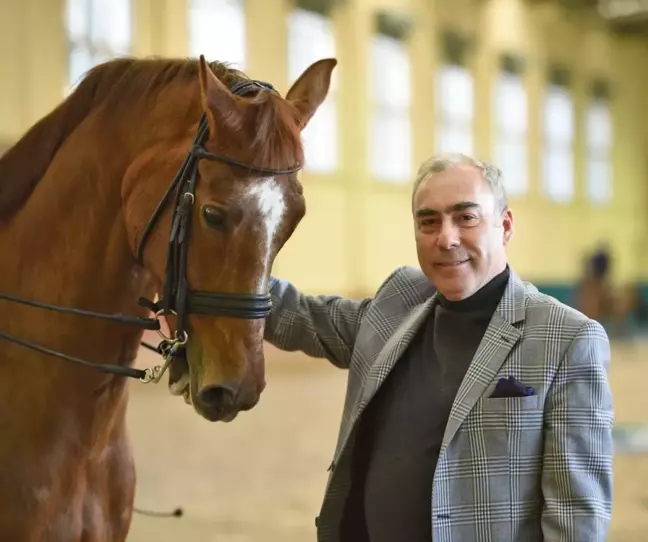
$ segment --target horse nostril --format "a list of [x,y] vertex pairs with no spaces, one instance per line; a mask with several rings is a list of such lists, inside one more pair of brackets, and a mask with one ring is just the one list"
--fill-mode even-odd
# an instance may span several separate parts
[[198,394],[200,402],[206,406],[219,409],[227,408],[233,406],[235,402],[235,393],[230,388],[222,386],[216,385],[214,386],[209,386],[202,389]]

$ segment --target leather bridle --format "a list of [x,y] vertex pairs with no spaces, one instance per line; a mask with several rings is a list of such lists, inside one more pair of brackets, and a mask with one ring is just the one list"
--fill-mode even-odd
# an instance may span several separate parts
[[[136,260],[143,266],[143,253],[148,239],[173,195],[175,196],[162,296],[156,303],[141,297],[138,302],[156,314],[154,318],[135,317],[119,314],[107,314],[38,302],[0,292],[0,299],[43,309],[118,322],[156,331],[163,337],[158,347],[142,342],[143,346],[157,352],[163,356],[165,364],[144,370],[111,364],[99,364],[61,353],[1,331],[0,338],[55,357],[93,368],[101,372],[127,377],[136,378],[145,383],[158,382],[174,358],[185,354],[184,347],[188,340],[187,327],[187,318],[189,314],[215,315],[246,319],[261,319],[267,317],[272,307],[269,295],[197,291],[190,289],[187,277],[187,258],[189,243],[191,219],[194,211],[196,187],[199,179],[198,166],[200,159],[217,161],[262,174],[274,175],[289,174],[300,170],[302,166],[298,165],[287,169],[270,169],[237,161],[227,156],[210,152],[204,146],[210,135],[206,115],[203,114],[199,122],[197,134],[182,165],[145,226],[139,241],[136,252]],[[229,89],[234,95],[247,96],[263,90],[276,92],[272,85],[262,81],[245,79],[236,83]],[[159,318],[163,316],[174,315],[176,322],[173,337],[162,334]]]

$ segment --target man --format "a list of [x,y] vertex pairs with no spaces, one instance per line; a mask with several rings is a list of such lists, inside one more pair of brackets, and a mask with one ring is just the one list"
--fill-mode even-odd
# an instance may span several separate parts
[[604,542],[608,535],[612,495],[612,400],[607,374],[611,354],[607,336],[599,324],[523,282],[507,264],[506,247],[511,238],[514,224],[499,170],[460,154],[431,158],[420,167],[414,188],[412,203],[416,244],[421,269],[401,267],[385,280],[373,298],[357,301],[330,296],[306,296],[286,281],[274,279],[270,285],[274,309],[267,322],[266,339],[279,348],[329,359],[335,366],[349,369],[346,403],[325,497],[317,523],[319,542],[559,542]]

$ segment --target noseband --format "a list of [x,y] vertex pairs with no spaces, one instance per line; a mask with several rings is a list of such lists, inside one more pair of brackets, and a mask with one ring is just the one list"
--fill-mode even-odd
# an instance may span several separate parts
[[[175,196],[165,271],[163,292],[159,301],[155,302],[141,297],[139,303],[155,313],[155,318],[132,317],[119,314],[105,314],[38,302],[0,293],[0,299],[49,310],[119,322],[157,331],[164,338],[157,347],[142,342],[142,345],[163,355],[164,365],[143,370],[115,365],[98,364],[58,352],[0,331],[0,338],[49,355],[94,368],[102,372],[136,378],[146,383],[159,381],[174,357],[184,355],[184,347],[188,340],[187,319],[190,314],[222,316],[244,319],[261,319],[267,317],[271,309],[270,295],[249,293],[210,292],[191,290],[187,278],[187,260],[191,221],[195,204],[196,187],[199,180],[198,167],[200,160],[217,161],[258,173],[272,175],[290,174],[301,169],[301,165],[286,169],[271,169],[241,162],[227,156],[206,151],[205,144],[209,137],[207,118],[204,113],[199,122],[197,134],[182,165],[145,226],[137,246],[136,257],[139,264],[143,265],[143,254],[148,240],[173,195]],[[243,80],[230,87],[230,92],[241,97],[252,95],[263,90],[277,92],[269,83],[255,80]],[[174,336],[167,336],[162,333],[159,319],[161,315],[174,315],[176,320]]]

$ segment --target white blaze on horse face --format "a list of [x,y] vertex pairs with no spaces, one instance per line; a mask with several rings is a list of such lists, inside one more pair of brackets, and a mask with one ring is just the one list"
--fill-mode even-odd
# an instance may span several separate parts
[[264,263],[263,272],[257,287],[259,293],[265,293],[266,288],[269,275],[269,265],[271,250],[274,238],[278,231],[286,210],[286,204],[282,187],[276,181],[274,177],[269,177],[262,180],[250,188],[249,194],[257,207],[259,216],[264,226],[263,230],[264,238],[260,240],[260,244],[263,248],[264,252]]

